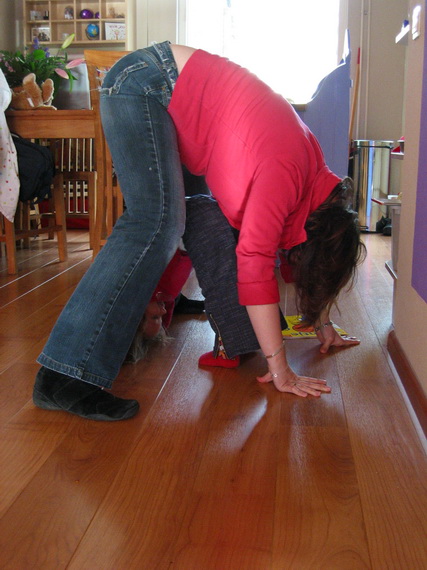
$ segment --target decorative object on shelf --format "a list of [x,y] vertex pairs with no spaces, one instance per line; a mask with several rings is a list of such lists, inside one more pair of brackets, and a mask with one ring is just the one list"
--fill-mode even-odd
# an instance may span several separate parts
[[66,6],[64,10],[64,19],[71,20],[74,18],[74,10],[72,6]]
[[22,80],[22,85],[12,88],[12,99],[10,105],[11,108],[17,110],[23,110],[50,109],[55,110],[55,107],[51,106],[54,90],[54,85],[52,79],[49,78],[42,82],[40,86],[36,83],[36,77],[34,73],[30,73]]
[[101,13],[97,12],[95,14],[95,19],[100,19],[100,14]]
[[108,11],[108,18],[115,19],[124,19],[125,15],[122,13],[118,13],[115,8],[116,7],[110,7]]
[[90,40],[98,39],[99,37],[100,29],[99,31],[99,26],[96,24],[91,23],[87,26],[85,31],[86,33],[87,38]]
[[126,37],[126,26],[124,23],[120,23],[114,22],[116,23],[105,22],[105,40],[119,40],[124,41]]
[[94,17],[94,15],[92,11],[88,9],[82,9],[79,15],[81,19],[93,19]]
[[42,20],[42,11],[32,10],[30,12],[30,19],[31,21]]
[[40,42],[50,42],[51,40],[51,32],[50,27],[44,26],[40,27],[33,27],[32,30],[32,41],[37,40]]
[[11,88],[22,86],[23,79],[31,73],[34,74],[36,83],[40,86],[48,79],[52,80],[56,90],[62,78],[69,80],[71,92],[75,78],[72,74],[71,69],[83,63],[84,59],[76,59],[69,62],[66,50],[74,39],[74,34],[70,34],[65,40],[62,45],[57,51],[56,55],[51,55],[47,47],[41,47],[38,38],[34,38],[32,48],[25,48],[23,52],[19,51],[14,52],[4,51],[0,51],[0,68],[3,72],[8,83]]

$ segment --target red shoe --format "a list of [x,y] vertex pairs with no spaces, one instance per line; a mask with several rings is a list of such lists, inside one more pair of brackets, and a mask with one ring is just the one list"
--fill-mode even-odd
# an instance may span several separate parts
[[240,362],[240,358],[239,356],[229,359],[230,358],[225,358],[221,356],[215,357],[213,356],[213,352],[211,351],[200,356],[198,363],[200,367],[201,366],[221,367],[226,368],[234,368],[239,366]]

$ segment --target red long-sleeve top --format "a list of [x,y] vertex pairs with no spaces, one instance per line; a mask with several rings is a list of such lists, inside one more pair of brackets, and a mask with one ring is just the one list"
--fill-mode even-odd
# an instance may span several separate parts
[[178,78],[168,110],[176,127],[182,161],[192,174],[205,176],[208,186],[231,225],[240,231],[237,252],[239,301],[244,306],[279,302],[279,291],[274,272],[277,249],[288,249],[307,240],[304,226],[308,215],[326,199],[340,179],[326,167],[321,149],[315,137],[301,121],[289,103],[248,71],[224,58],[198,50],[189,59]]

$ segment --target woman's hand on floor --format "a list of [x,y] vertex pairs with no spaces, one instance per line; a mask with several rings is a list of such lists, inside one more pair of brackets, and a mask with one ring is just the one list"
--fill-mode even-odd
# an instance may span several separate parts
[[323,326],[318,330],[316,330],[316,334],[318,339],[321,344],[320,351],[322,354],[326,354],[331,346],[341,347],[345,347],[354,346],[360,344],[360,339],[347,335],[341,336],[336,330],[332,324],[329,326]]
[[289,367],[286,372],[280,372],[273,374],[269,372],[261,377],[257,377],[257,380],[261,383],[273,382],[276,388],[281,392],[287,392],[292,393],[301,397],[305,397],[309,395],[316,397],[320,397],[322,393],[330,393],[331,389],[324,380],[313,378],[311,377],[299,376],[293,372]]

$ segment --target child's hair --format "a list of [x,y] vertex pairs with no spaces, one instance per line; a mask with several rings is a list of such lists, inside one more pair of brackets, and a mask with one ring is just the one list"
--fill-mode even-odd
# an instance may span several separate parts
[[144,315],[129,349],[124,363],[135,363],[146,357],[150,349],[155,346],[166,346],[172,338],[167,333],[165,329],[161,326],[159,333],[154,337],[147,338],[143,331],[143,326],[145,319],[145,315]]
[[350,289],[353,284],[357,266],[365,259],[366,249],[360,238],[360,230],[356,212],[352,210],[350,204],[352,196],[353,186],[351,179],[346,178],[335,187],[328,198],[308,217],[305,227],[307,238],[306,242],[292,248],[288,253],[288,260],[293,270],[297,299],[298,312],[302,315],[305,324],[313,325],[319,317],[322,310],[329,309],[335,303],[341,289],[348,284]]

